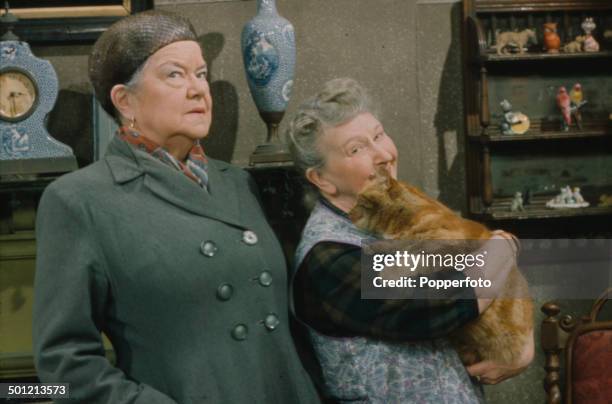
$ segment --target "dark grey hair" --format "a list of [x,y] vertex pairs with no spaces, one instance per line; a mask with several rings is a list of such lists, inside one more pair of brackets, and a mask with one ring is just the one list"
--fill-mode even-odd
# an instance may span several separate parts
[[[136,89],[136,88],[140,86],[142,80],[143,74],[144,69],[148,61],[143,62],[133,74],[129,80],[124,84],[127,90],[128,91],[133,93]],[[113,117],[116,123],[120,126],[124,125],[123,119],[128,119],[127,117],[123,117],[121,113],[113,106],[113,110],[114,112]]]
[[304,174],[308,168],[319,168],[325,165],[325,157],[318,146],[318,140],[326,129],[341,125],[351,120],[358,115],[365,112],[373,113],[371,101],[365,89],[355,80],[348,78],[338,78],[326,82],[320,92],[300,105],[290,122],[286,134],[289,147],[295,166]]
[[128,90],[132,91],[137,87],[139,86],[142,79],[143,73],[146,63],[147,65],[147,60],[145,62],[141,64],[133,74],[129,80],[125,83],[125,85],[128,89]]
[[112,87],[117,84],[124,84],[131,79],[138,68],[152,55],[158,50],[172,43],[180,41],[197,41],[197,35],[191,23],[185,18],[173,13],[157,10],[148,10],[121,19],[110,26],[98,39],[93,46],[88,63],[89,77],[94,89],[95,96],[107,113],[118,119],[110,95]]

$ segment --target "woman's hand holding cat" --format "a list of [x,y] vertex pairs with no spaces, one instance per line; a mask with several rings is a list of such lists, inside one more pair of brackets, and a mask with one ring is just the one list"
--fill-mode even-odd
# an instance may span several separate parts
[[487,384],[496,384],[519,374],[525,370],[533,360],[535,350],[534,345],[533,331],[532,329],[531,338],[528,338],[520,358],[515,365],[504,365],[495,363],[491,361],[483,361],[467,367],[467,371],[471,376],[476,378],[480,383]]
[[486,255],[485,265],[480,267],[474,267],[464,270],[465,275],[475,279],[489,280],[491,283],[491,287],[474,287],[474,291],[478,302],[479,313],[483,313],[502,290],[509,273],[516,265],[516,257],[518,250],[518,242],[514,236],[509,233],[500,230],[492,231],[492,237],[483,244],[479,250],[475,254],[481,253]]
[[520,251],[520,242],[518,238],[514,235],[511,233],[498,229],[499,230],[494,230],[491,232],[493,237],[494,236],[499,236],[511,242],[511,244],[516,254]]

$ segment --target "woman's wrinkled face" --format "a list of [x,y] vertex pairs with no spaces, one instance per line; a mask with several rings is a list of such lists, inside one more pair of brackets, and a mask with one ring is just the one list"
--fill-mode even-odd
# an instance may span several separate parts
[[397,149],[392,139],[386,134],[382,125],[371,113],[361,113],[347,123],[325,130],[318,143],[319,149],[324,154],[326,163],[322,168],[318,169],[323,186],[320,190],[327,196],[340,202],[341,208],[348,209],[356,202],[357,195],[370,179],[374,178],[378,168],[382,167],[386,169],[393,178],[397,178]]
[[202,139],[208,134],[212,117],[212,101],[207,76],[207,65],[203,58],[201,49],[198,43],[194,41],[179,41],[168,45],[160,49],[148,58],[144,66],[141,77],[133,93],[133,116],[136,122],[136,128],[148,137],[160,144],[165,144],[172,136],[182,136],[193,140]]

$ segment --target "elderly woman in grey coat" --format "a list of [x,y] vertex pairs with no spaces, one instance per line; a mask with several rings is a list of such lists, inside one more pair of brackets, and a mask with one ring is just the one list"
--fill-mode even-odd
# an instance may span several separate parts
[[[243,170],[205,156],[199,141],[207,135],[211,122],[212,104],[207,77],[207,69],[195,31],[188,21],[173,14],[151,11],[127,17],[109,28],[94,45],[88,69],[98,102],[122,125],[102,160],[59,179],[48,187],[41,200],[37,220],[37,264],[35,284],[34,339],[36,365],[40,381],[70,383],[70,403],[184,403],[312,403],[320,401],[299,361],[289,332],[285,258],[257,200],[255,184]],[[116,367],[106,359],[101,333],[108,335],[116,355]]]
[[[355,204],[360,191],[379,169],[386,169],[393,178],[397,176],[398,151],[394,143],[372,111],[369,100],[363,88],[351,79],[337,79],[328,82],[321,91],[301,105],[290,123],[288,136],[294,161],[318,192],[319,198],[304,229],[296,254],[296,270],[292,284],[294,312],[307,328],[322,369],[327,395],[340,402],[361,403],[479,403],[484,399],[478,382],[494,384],[519,373],[530,363],[533,355],[533,339],[528,343],[519,361],[513,366],[503,366],[486,361],[465,368],[446,337],[452,331],[474,319],[487,308],[491,300],[486,290],[465,288],[447,299],[429,300],[361,299],[361,243],[373,237],[361,231],[352,224],[347,214]],[[482,248],[496,251],[493,258],[489,260],[481,275],[498,285],[502,285],[509,271],[516,263],[516,246],[511,235],[497,230],[495,237]],[[459,280],[466,277],[464,272],[451,271],[449,277]]]

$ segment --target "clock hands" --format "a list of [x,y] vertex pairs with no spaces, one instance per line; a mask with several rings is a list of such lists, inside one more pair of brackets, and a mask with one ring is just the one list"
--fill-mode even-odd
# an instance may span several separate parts
[[16,98],[19,97],[24,96],[27,94],[17,91],[13,91],[9,93],[9,98],[11,106],[11,112],[13,117],[17,116],[18,115],[17,111]]

